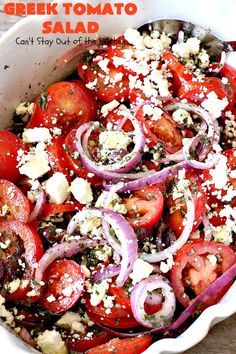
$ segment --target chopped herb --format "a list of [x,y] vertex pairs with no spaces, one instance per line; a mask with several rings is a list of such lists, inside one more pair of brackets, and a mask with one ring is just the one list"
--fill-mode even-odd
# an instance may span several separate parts
[[38,101],[39,105],[43,112],[45,109],[45,108],[47,101],[47,96],[46,92],[42,92]]

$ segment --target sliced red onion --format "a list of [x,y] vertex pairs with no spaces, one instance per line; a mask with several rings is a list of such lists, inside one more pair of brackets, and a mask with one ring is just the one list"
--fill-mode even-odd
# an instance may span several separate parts
[[211,240],[213,235],[212,233],[212,229],[209,219],[206,215],[204,215],[202,220],[204,227],[204,239],[205,241],[209,241]]
[[81,238],[79,239],[60,243],[48,249],[44,254],[38,263],[35,275],[35,279],[38,283],[42,280],[44,272],[52,262],[58,258],[66,257],[70,257],[77,253],[81,252],[85,249],[91,246],[93,246],[97,244],[101,244],[98,241],[86,238]]
[[203,169],[201,170],[208,169],[209,169],[216,165],[219,159],[219,157],[216,153],[211,159],[211,160],[203,162],[199,161],[196,160],[191,157],[190,150],[192,143],[194,142],[195,138],[192,138],[188,140],[190,141],[185,142],[184,146],[183,147],[183,154],[185,162],[190,166],[197,169]]
[[157,254],[153,254],[141,253],[140,256],[141,258],[151,263],[154,263],[159,262],[168,258],[168,256],[172,255],[178,251],[187,241],[190,235],[192,230],[195,217],[195,209],[193,201],[192,195],[189,189],[187,189],[184,196],[186,203],[187,208],[187,212],[185,216],[183,224],[184,224],[184,228],[183,231],[178,239],[171,245],[167,248],[162,251],[155,253]]
[[44,190],[41,190],[37,196],[35,206],[29,217],[29,218],[28,222],[30,223],[35,220],[38,216],[40,216],[42,212],[46,202],[46,195]]
[[93,273],[92,278],[96,281],[100,281],[104,279],[113,278],[113,277],[118,275],[119,274],[121,269],[121,265],[119,265],[109,264],[108,266],[99,270],[94,274]]
[[[159,326],[160,327],[164,326],[169,320],[173,318],[176,306],[176,301],[175,296],[173,290],[169,284],[168,280],[162,276],[158,275],[151,275],[146,279],[136,284],[131,293],[131,298],[130,298],[133,315],[138,322],[144,326],[151,328]],[[162,303],[162,308],[157,312],[149,316],[145,311],[144,305],[150,293],[157,289],[161,289],[164,300]]]
[[155,334],[164,333],[170,331],[177,330],[188,318],[192,316],[199,307],[199,304],[204,304],[211,299],[214,295],[218,293],[220,294],[221,290],[231,283],[235,279],[236,275],[236,263],[224,273],[210,285],[199,295],[194,299],[191,303],[174,322],[170,325],[154,328],[150,330],[146,330],[138,332],[127,333],[117,331],[103,325],[96,323],[97,325],[118,337],[122,338],[126,338],[133,337],[145,334]]
[[183,161],[184,157],[183,155],[183,151],[182,149],[177,152],[173,154],[170,154],[163,158],[157,160],[157,162],[164,163],[164,164],[166,163],[175,162],[179,162]]
[[190,103],[178,102],[179,103],[175,103],[165,106],[165,110],[168,111],[172,111],[180,108],[185,110],[190,111],[198,115],[207,125],[208,129],[207,138],[209,139],[214,137],[215,131],[215,125],[213,116],[207,111],[201,107]]
[[[122,254],[121,244],[120,244],[116,238],[115,240],[113,236],[112,238],[110,227],[108,223],[103,219],[102,222],[102,226],[104,235],[108,242],[115,251],[120,255]],[[104,200],[103,207],[103,208],[108,209],[109,209],[109,205],[113,198],[114,194],[115,193],[121,188],[123,187],[123,183],[121,182],[116,185],[112,186],[112,187],[108,193],[107,191],[107,194]]]
[[[167,167],[161,170],[156,172],[149,176],[133,181],[126,182],[123,187],[119,190],[120,193],[127,192],[138,189],[141,189],[147,185],[151,185],[162,182],[172,175],[176,175],[178,173],[179,169],[186,167],[186,163],[182,162],[173,166]],[[105,190],[109,190],[113,187],[109,184],[105,184],[104,187]]]
[[[87,133],[83,140],[83,145],[82,147],[81,138],[82,134],[91,128],[92,123],[85,123],[77,130],[76,137],[77,137],[76,142],[77,149],[80,155],[81,160],[84,166],[91,172],[99,176],[108,181],[115,180],[122,180],[120,179],[129,180],[136,179],[145,177],[152,174],[153,170],[145,172],[131,173],[122,173],[110,171],[110,167],[105,165],[101,165],[97,163],[92,160],[87,148],[87,143],[88,135]],[[140,160],[140,156],[139,152],[133,152],[133,158],[127,162],[128,161],[123,161],[124,166],[129,170],[133,168]],[[118,164],[113,164],[113,168],[114,166],[118,169]],[[87,139],[84,141],[85,137]],[[126,155],[125,159],[128,156]]]
[[138,247],[137,240],[136,236],[132,228],[125,219],[124,217],[118,214],[111,210],[102,208],[100,209],[84,209],[76,214],[69,223],[67,230],[68,234],[72,234],[76,229],[78,224],[82,222],[88,218],[95,217],[99,218],[106,221],[112,228],[116,235],[121,245],[122,254],[121,267],[120,272],[116,280],[116,284],[120,287],[124,285],[129,275],[133,268],[134,263],[137,258]]

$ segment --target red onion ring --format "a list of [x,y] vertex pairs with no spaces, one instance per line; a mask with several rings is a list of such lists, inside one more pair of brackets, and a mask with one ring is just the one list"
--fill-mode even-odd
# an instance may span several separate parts
[[[141,189],[147,185],[151,185],[162,182],[166,179],[171,175],[175,175],[177,174],[179,169],[186,167],[186,162],[182,162],[173,166],[167,167],[161,170],[156,172],[149,176],[138,179],[138,180],[126,182],[123,187],[119,189],[119,192],[122,193],[127,192],[138,189]],[[112,186],[109,184],[104,184],[104,189],[106,190],[110,190]]]
[[[80,155],[81,160],[84,166],[91,172],[99,176],[108,181],[113,180],[127,179],[131,180],[133,179],[142,178],[152,174],[153,170],[145,172],[131,173],[121,173],[110,171],[110,167],[105,165],[100,165],[92,160],[85,143],[87,142],[88,135],[85,136],[83,140],[83,146],[81,142],[81,137],[83,133],[91,128],[92,123],[85,123],[77,130],[76,137],[77,138],[75,142],[77,149]],[[133,156],[127,164],[127,161],[123,161],[123,164],[128,170],[133,168],[140,160],[140,153],[136,151],[133,154]],[[117,163],[113,165],[115,170],[115,166],[118,170],[123,167],[121,166],[118,167]],[[142,147],[141,142],[138,147]]]
[[195,209],[192,195],[189,189],[187,189],[184,196],[185,198],[187,209],[187,213],[186,213],[184,221],[185,225],[183,230],[179,238],[171,245],[167,248],[162,251],[158,252],[155,254],[140,253],[142,254],[138,255],[143,259],[151,263],[155,263],[167,259],[169,255],[172,255],[178,251],[187,241],[190,235],[192,230],[195,217]]
[[38,283],[42,280],[44,272],[53,261],[58,258],[65,257],[70,257],[77,253],[81,252],[85,249],[98,243],[101,244],[98,241],[86,238],[81,238],[79,239],[60,243],[48,249],[44,254],[38,263],[35,275],[35,279]]
[[38,216],[40,216],[44,208],[46,201],[46,195],[44,190],[41,190],[38,195],[37,194],[35,206],[29,217],[28,222],[30,223],[35,220]]
[[204,227],[204,239],[205,241],[209,241],[211,240],[213,235],[212,234],[212,229],[209,219],[206,215],[204,215],[202,220]]
[[112,228],[121,244],[122,255],[121,266],[120,272],[116,280],[116,284],[120,287],[124,285],[129,275],[133,268],[134,263],[137,258],[138,247],[137,240],[136,236],[132,228],[129,224],[125,219],[125,218],[111,210],[102,208],[98,209],[84,209],[76,214],[71,220],[68,225],[67,230],[68,234],[72,234],[76,229],[78,223],[84,220],[89,217],[97,217],[101,219],[106,221]]
[[112,278],[120,273],[121,266],[120,265],[110,264],[108,266],[99,270],[91,276],[96,281],[100,281],[105,279]]
[[[176,306],[176,302],[175,297],[173,290],[169,284],[168,280],[162,276],[158,275],[151,275],[151,276],[135,285],[131,293],[131,299],[130,297],[132,311],[135,318],[139,323],[146,327],[152,328],[157,326],[165,326],[166,322],[173,318]],[[151,292],[157,289],[161,289],[164,298],[164,302],[162,304],[162,308],[156,313],[150,316],[145,312],[144,307],[145,302]]]

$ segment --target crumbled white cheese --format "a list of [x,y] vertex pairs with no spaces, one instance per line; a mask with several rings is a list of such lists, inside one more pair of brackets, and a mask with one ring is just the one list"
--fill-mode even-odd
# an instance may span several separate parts
[[49,161],[47,152],[45,150],[45,144],[41,142],[39,142],[36,147],[31,149],[29,153],[25,154],[26,155],[22,154],[20,150],[18,151],[19,171],[22,175],[25,175],[32,179],[37,179],[45,174],[49,171],[50,171]]
[[212,229],[213,237],[215,242],[223,243],[224,244],[228,245],[232,243],[233,241],[232,235],[232,231],[230,227],[227,225],[219,225],[221,226],[213,227]]
[[169,84],[167,78],[164,78],[164,75],[162,70],[156,70],[158,69],[154,70],[153,70],[150,77],[153,82],[156,83],[159,91],[159,93],[161,97],[165,97],[170,95],[169,88]]
[[214,184],[215,188],[220,190],[221,189],[225,187],[228,181],[227,162],[227,157],[223,155],[220,155],[219,159],[216,164],[214,168],[209,170],[209,172],[212,177],[212,181],[207,182],[213,184]]
[[11,325],[12,325],[14,321],[14,317],[12,313],[6,309],[4,304],[5,302],[5,298],[0,295],[0,317],[4,318],[6,323],[6,324]]
[[181,169],[183,170],[179,170],[178,175],[178,180],[177,184],[173,186],[173,192],[172,196],[173,200],[175,200],[184,196],[186,189],[188,189],[189,185],[190,185],[190,181],[187,179],[185,179],[185,169]]
[[112,249],[111,247],[107,245],[102,245],[104,246],[98,246],[98,247],[94,249],[94,252],[95,258],[99,260],[100,261],[104,261],[104,262],[109,260],[109,259],[112,255]]
[[7,283],[6,282],[5,287],[10,294],[14,293],[19,287],[21,282],[22,281],[18,278],[16,279],[15,279],[9,283]]
[[189,127],[193,124],[193,121],[191,116],[189,112],[184,109],[180,108],[173,112],[172,116],[175,122],[186,126]]
[[76,177],[72,182],[70,188],[71,193],[73,194],[74,198],[82,204],[88,204],[92,202],[93,198],[93,193],[91,188],[91,184],[86,180]]
[[109,70],[108,66],[109,62],[109,59],[105,58],[106,59],[103,59],[98,62],[99,67],[107,74],[108,74],[110,70]]
[[64,203],[67,198],[68,198],[70,192],[69,191],[69,185],[67,180],[64,174],[60,172],[57,172],[45,182],[45,190],[48,195],[49,195],[51,203],[60,204]]
[[217,264],[217,257],[215,255],[209,254],[207,256],[208,261],[212,264],[210,265],[214,265],[213,266]]
[[219,99],[215,92],[213,91],[209,93],[207,95],[207,99],[203,100],[203,101],[201,104],[201,106],[209,112],[211,113],[214,118],[218,118],[221,116],[222,112],[227,106],[229,102],[225,96],[223,99]]
[[90,298],[90,302],[92,306],[96,306],[100,304],[103,300],[109,287],[107,280],[103,280],[100,282],[96,282],[89,291],[91,293]]
[[143,38],[137,30],[132,28],[127,28],[124,34],[124,37],[129,43],[134,45],[137,49],[145,49],[145,47],[144,43]]
[[86,330],[86,328],[82,322],[82,320],[81,316],[77,313],[69,311],[67,311],[56,323],[57,326],[67,330],[74,331],[78,333],[85,334]]
[[35,104],[33,103],[30,104],[26,102],[23,102],[19,104],[16,109],[16,114],[19,115],[23,115],[28,114],[32,115],[34,111]]
[[137,259],[134,263],[132,272],[129,276],[132,280],[133,284],[135,284],[146,278],[153,272],[154,268],[152,265],[147,262],[142,260],[143,259]]
[[200,40],[195,37],[190,37],[192,38],[188,38],[186,42],[178,43],[174,44],[172,47],[173,52],[177,54],[180,57],[185,58],[189,58],[190,54],[192,54],[194,55],[198,53],[200,49]]
[[68,354],[68,351],[66,346],[60,334],[60,333],[55,330],[47,330],[37,337],[37,343],[41,350],[43,354]]
[[[120,203],[122,202],[122,200],[117,193],[113,193],[113,194],[108,206],[105,207],[121,214],[125,214],[127,213],[127,209],[125,205],[125,204]],[[103,191],[98,198],[95,204],[96,209],[97,208],[101,208],[104,207],[104,202],[108,194],[108,192],[107,191]]]
[[48,128],[40,127],[35,127],[37,128],[29,129],[25,129],[22,136],[23,142],[28,143],[47,142],[49,142],[52,138],[52,137]]
[[109,112],[113,110],[117,107],[119,106],[119,102],[116,100],[114,100],[102,106],[101,111],[102,115],[105,117],[107,116]]
[[106,149],[127,149],[127,147],[132,141],[132,140],[128,135],[127,133],[120,131],[103,131],[105,132],[101,132],[99,136],[99,142],[102,147]]

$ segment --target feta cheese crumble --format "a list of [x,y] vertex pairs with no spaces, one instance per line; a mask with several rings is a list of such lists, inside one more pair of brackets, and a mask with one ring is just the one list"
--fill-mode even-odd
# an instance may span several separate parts
[[45,190],[48,195],[49,195],[51,203],[60,204],[64,203],[68,197],[70,192],[68,182],[64,174],[60,172],[57,172],[45,182]]
[[76,179],[72,181],[70,188],[71,193],[73,194],[74,198],[82,204],[86,204],[84,205],[91,203],[93,200],[93,195],[90,183],[82,178],[77,177]]

